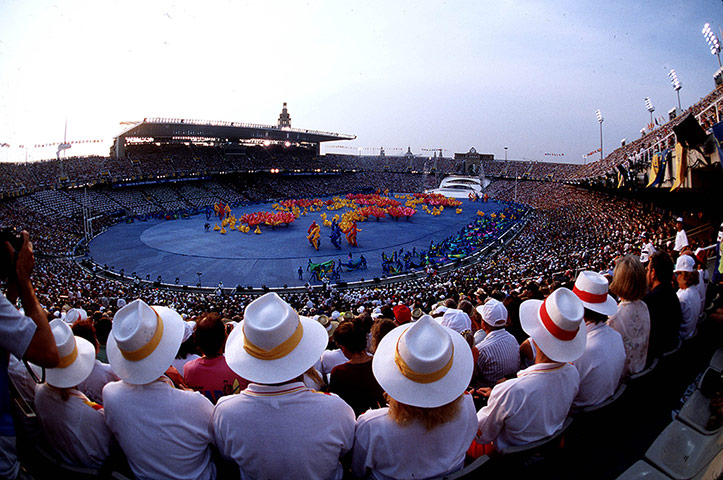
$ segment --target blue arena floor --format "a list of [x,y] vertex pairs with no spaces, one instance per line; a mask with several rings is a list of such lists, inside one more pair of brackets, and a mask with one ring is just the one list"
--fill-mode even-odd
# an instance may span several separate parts
[[[90,255],[99,265],[107,265],[118,273],[122,268],[127,276],[134,272],[143,280],[148,275],[154,281],[160,274],[163,282],[173,283],[177,277],[181,284],[197,285],[199,277],[196,272],[202,272],[201,285],[215,286],[222,281],[225,288],[240,285],[279,287],[303,285],[311,279],[306,269],[309,260],[316,263],[340,259],[347,263],[349,252],[356,259],[363,254],[369,264],[367,269],[341,273],[340,280],[348,282],[383,276],[381,256],[382,251],[389,255],[395,250],[427,250],[431,241],[438,243],[478,218],[478,210],[484,211],[486,215],[502,211],[505,206],[496,202],[472,202],[464,199],[461,214],[456,214],[454,208],[447,207],[439,216],[433,216],[420,209],[409,221],[402,219],[395,221],[388,217],[377,222],[374,218],[357,224],[361,231],[357,236],[358,247],[351,247],[342,235],[342,248],[338,251],[329,240],[330,229],[322,226],[320,251],[316,251],[306,239],[307,231],[313,220],[321,224],[321,213],[327,212],[328,219],[347,210],[330,211],[324,209],[299,217],[294,223],[274,229],[261,225],[262,234],[244,233],[231,229],[225,235],[213,230],[205,231],[206,216],[202,214],[183,219],[139,221],[117,224],[90,242]],[[273,211],[270,204],[257,204],[234,209],[232,213],[236,216],[258,211]],[[300,265],[303,269],[303,280],[299,280],[297,271]],[[213,216],[208,222],[213,227],[219,220]]]

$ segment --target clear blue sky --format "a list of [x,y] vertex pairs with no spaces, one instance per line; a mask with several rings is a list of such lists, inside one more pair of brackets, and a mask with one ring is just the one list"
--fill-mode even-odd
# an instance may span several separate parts
[[[678,103],[667,74],[674,67],[682,83],[681,98],[684,108],[713,90],[713,74],[718,67],[701,34],[703,24],[710,21],[717,33],[723,17],[722,0],[633,2],[627,1],[305,1],[41,1],[0,0],[0,143],[31,144],[61,141],[66,117],[69,140],[105,139],[99,153],[107,154],[110,139],[122,130],[118,122],[160,116],[275,124],[283,101],[288,102],[294,127],[351,133],[359,138],[346,146],[395,149],[445,148],[445,156],[471,148],[503,157],[506,145],[511,159],[545,160],[544,152],[563,153],[565,161],[581,162],[581,155],[599,147],[599,129],[594,110],[603,111],[605,151],[610,152],[623,138],[634,139],[649,120],[643,99],[649,95],[660,117]],[[19,150],[2,148],[0,160],[18,160]],[[31,159],[53,157],[55,149],[31,150]],[[89,153],[76,146],[69,153]]]

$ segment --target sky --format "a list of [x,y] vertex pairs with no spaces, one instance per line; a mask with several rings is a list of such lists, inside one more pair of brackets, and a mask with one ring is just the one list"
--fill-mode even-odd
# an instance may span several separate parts
[[377,1],[146,1],[0,0],[0,145],[0,161],[34,160],[55,157],[55,147],[20,149],[17,147],[63,141],[66,120],[68,141],[99,140],[103,142],[72,147],[67,155],[107,154],[113,138],[124,130],[123,122],[162,117],[275,124],[283,102],[287,102],[293,127],[353,134],[358,139],[324,146],[326,152],[376,154],[382,146],[389,155],[443,149],[445,157],[471,148],[503,158],[505,145],[510,159],[581,162],[583,155],[600,147],[600,132],[595,110],[602,111],[604,153],[614,150],[623,138],[633,141],[650,120],[643,98],[651,97],[656,117],[663,117],[678,101],[667,74],[674,67],[683,86],[679,96],[684,109],[711,91],[718,64],[700,31],[708,21],[720,38],[723,0],[669,1],[523,1]]

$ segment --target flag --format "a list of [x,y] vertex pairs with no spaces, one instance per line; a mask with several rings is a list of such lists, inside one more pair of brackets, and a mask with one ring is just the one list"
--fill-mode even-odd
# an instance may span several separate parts
[[665,157],[663,152],[655,152],[653,155],[650,166],[650,170],[648,175],[649,181],[645,188],[655,186],[661,182],[664,176],[665,166]]
[[684,181],[687,173],[687,149],[679,141],[675,146],[675,153],[674,174],[675,176],[671,191],[678,189]]
[[719,122],[712,127],[713,134],[715,138],[716,142],[717,150],[721,167],[723,168],[723,122]]

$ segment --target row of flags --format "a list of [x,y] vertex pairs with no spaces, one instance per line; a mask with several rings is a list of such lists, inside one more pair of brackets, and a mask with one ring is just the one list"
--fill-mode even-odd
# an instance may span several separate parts
[[[27,148],[40,148],[69,145],[84,144],[103,143],[105,140],[76,140],[78,141],[62,142],[56,142],[40,144],[28,145]],[[0,142],[0,148],[6,148],[15,147],[23,149],[27,147],[21,144],[17,145],[13,145],[4,142]]]

